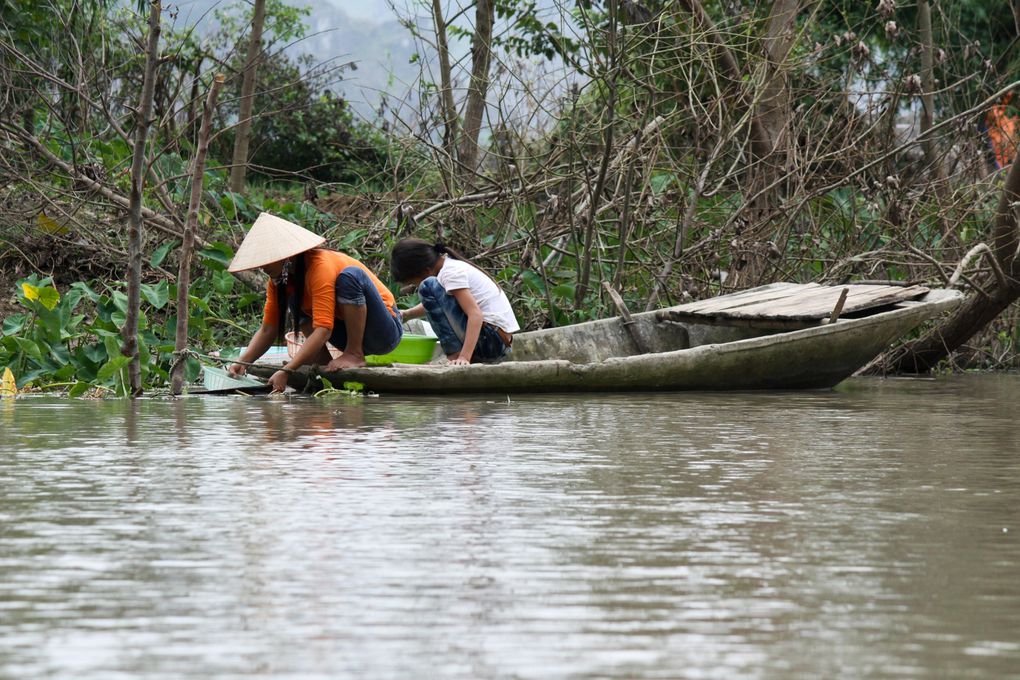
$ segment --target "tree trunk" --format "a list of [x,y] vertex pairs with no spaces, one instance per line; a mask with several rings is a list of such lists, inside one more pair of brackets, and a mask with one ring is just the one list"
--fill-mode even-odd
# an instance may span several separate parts
[[239,121],[236,130],[229,184],[230,192],[241,193],[245,192],[245,183],[251,127],[251,121],[256,83],[257,66],[262,48],[261,42],[265,16],[265,0],[255,0],[254,13],[248,47],[246,65],[243,77],[241,97],[239,104]]
[[475,26],[471,49],[472,59],[472,68],[465,110],[462,139],[459,146],[458,163],[464,186],[469,186],[477,166],[479,155],[478,141],[483,117],[485,111],[487,91],[489,83],[489,70],[491,58],[491,41],[495,11],[494,0],[477,0]]
[[[743,82],[743,73],[739,63],[709,15],[698,0],[680,0],[679,4],[684,7],[693,18],[695,24],[703,30],[705,41],[714,46],[716,66],[728,80],[736,96],[736,109],[748,110],[753,105]],[[750,124],[750,143],[752,151],[760,156],[766,155],[771,148],[771,139],[767,130],[764,129],[758,116],[752,116]],[[737,116],[743,115],[743,111],[736,110]]]
[[[791,114],[785,62],[796,40],[796,22],[800,9],[800,0],[779,0],[772,5],[764,39],[765,73],[758,90],[761,94],[756,104],[747,87],[743,68],[699,0],[680,0],[680,5],[684,7],[704,34],[704,40],[714,47],[716,69],[727,79],[734,94],[733,115],[738,118],[750,111],[749,152],[750,164],[745,182],[745,209],[751,211],[751,223],[761,223],[772,206],[777,204],[784,188],[775,182],[787,172],[791,160],[792,144]],[[735,288],[755,283],[764,271],[765,255],[743,245],[738,238],[737,250],[732,254],[729,280]]]
[[[750,159],[751,163],[747,177],[745,209],[749,210],[749,223],[758,225],[768,224],[770,215],[777,207],[788,188],[781,179],[792,167],[792,115],[785,63],[796,38],[796,21],[799,10],[799,0],[779,0],[772,5],[764,42],[764,77],[759,90],[761,94],[752,114],[760,133],[752,136]],[[737,254],[731,267],[729,282],[735,289],[760,284],[768,263],[762,237],[780,239],[774,234],[751,233],[744,239],[738,239]]]
[[770,181],[786,172],[790,161],[792,126],[789,90],[785,63],[796,39],[796,21],[799,10],[799,0],[779,0],[773,4],[767,31],[766,46],[766,73],[762,89],[763,94],[755,114],[767,136],[767,148],[759,150],[764,152],[765,165]]
[[617,0],[609,0],[608,5],[609,15],[607,41],[609,52],[608,96],[605,107],[606,117],[603,153],[595,185],[589,196],[589,209],[584,222],[585,230],[580,253],[580,267],[574,293],[574,307],[579,310],[590,287],[591,268],[598,209],[605,186],[613,148],[614,133],[616,122],[615,116],[617,99],[620,52],[617,43]]
[[206,99],[192,172],[192,186],[181,251],[177,282],[177,296],[176,307],[177,315],[175,345],[176,358],[171,377],[172,394],[179,395],[183,387],[185,362],[181,352],[187,347],[189,316],[188,298],[190,283],[190,270],[202,193],[205,164],[212,121],[218,95],[224,81],[224,76],[217,73]]
[[161,0],[153,0],[150,4],[148,24],[149,31],[145,54],[146,58],[141,97],[137,110],[133,154],[130,174],[129,225],[128,307],[124,326],[122,330],[123,342],[121,353],[130,358],[129,369],[129,383],[132,396],[139,396],[142,392],[140,359],[137,339],[140,307],[140,294],[142,258],[142,213],[143,189],[146,172],[146,146],[151,117],[157,64],[159,59],[158,46],[161,29]]
[[980,285],[989,295],[974,294],[943,323],[918,340],[908,343],[895,353],[890,362],[897,370],[910,373],[928,372],[950,353],[959,348],[1020,297],[1020,261],[1016,256],[1020,239],[1016,203],[1020,201],[1020,162],[1014,161],[1009,170],[997,208],[993,234],[993,254],[1006,276],[1007,283],[1003,287],[993,275]]
[[440,108],[444,125],[443,138],[443,146],[448,158],[444,166],[451,169],[456,167],[457,113],[453,95],[451,70],[446,25],[442,13],[441,0],[433,0],[432,5],[441,77]]
[[928,167],[932,174],[932,178],[936,180],[944,179],[941,160],[938,156],[934,138],[927,134],[934,122],[934,95],[935,85],[934,72],[933,37],[931,19],[931,10],[928,0],[918,0],[918,26],[921,45],[921,82],[922,92],[921,96],[922,106],[920,125],[920,132],[923,137],[922,142],[922,148]]

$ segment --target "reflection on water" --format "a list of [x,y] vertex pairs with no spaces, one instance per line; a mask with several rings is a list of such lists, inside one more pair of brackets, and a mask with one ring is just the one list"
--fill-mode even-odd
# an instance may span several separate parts
[[560,396],[320,401],[237,398],[87,402],[33,398],[0,405],[0,678],[360,677],[531,678],[617,677],[621,678],[1020,677],[1020,446],[1020,378],[1009,376],[910,381],[852,381],[834,392],[805,393]]

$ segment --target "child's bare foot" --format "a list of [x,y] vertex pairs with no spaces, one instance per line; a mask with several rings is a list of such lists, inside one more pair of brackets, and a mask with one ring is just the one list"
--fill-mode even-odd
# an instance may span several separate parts
[[364,367],[367,365],[363,354],[355,354],[345,351],[341,356],[331,361],[326,365],[325,370],[330,372],[350,368]]

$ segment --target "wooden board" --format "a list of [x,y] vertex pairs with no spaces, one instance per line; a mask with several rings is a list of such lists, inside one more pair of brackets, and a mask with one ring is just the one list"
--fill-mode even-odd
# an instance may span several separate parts
[[841,314],[845,315],[869,309],[882,307],[923,296],[930,290],[922,286],[898,286],[863,284],[849,284],[842,286],[821,286],[817,284],[789,284],[785,286],[744,292],[678,306],[670,309],[678,316],[705,317],[717,319],[772,320],[807,321],[827,318],[832,312],[844,288],[849,289]]
[[797,295],[810,289],[821,288],[818,284],[802,284],[782,283],[752,289],[740,292],[685,304],[672,308],[677,311],[693,313],[703,312],[708,313],[738,308],[757,303],[783,300]]

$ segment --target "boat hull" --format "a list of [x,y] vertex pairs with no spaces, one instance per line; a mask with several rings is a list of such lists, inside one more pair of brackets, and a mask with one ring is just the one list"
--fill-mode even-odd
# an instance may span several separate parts
[[[932,291],[923,300],[900,303],[890,310],[855,319],[849,319],[786,332],[776,332],[725,342],[701,344],[695,347],[606,358],[589,362],[574,362],[561,359],[520,360],[462,366],[403,365],[354,369],[321,374],[336,386],[348,380],[364,384],[366,390],[378,392],[428,394],[471,393],[574,392],[800,389],[827,388],[838,384],[888,348],[894,340],[939,313],[955,307],[963,297],[955,291]],[[293,374],[290,385],[301,390],[318,386],[316,369],[308,367]]]

